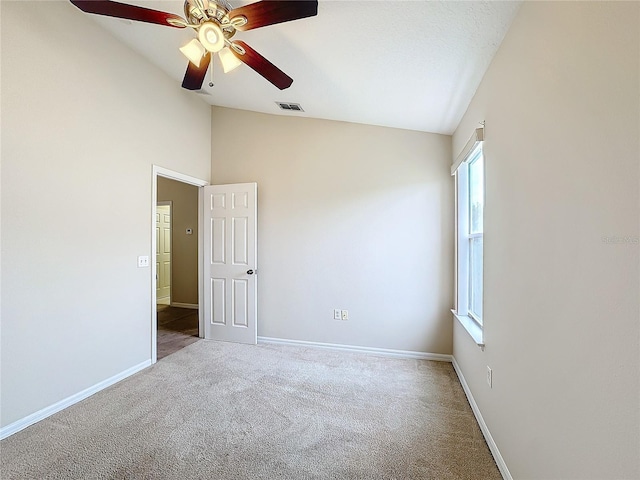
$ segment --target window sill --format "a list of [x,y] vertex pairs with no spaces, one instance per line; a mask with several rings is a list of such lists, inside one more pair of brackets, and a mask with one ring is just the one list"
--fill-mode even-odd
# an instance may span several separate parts
[[468,333],[479,347],[484,348],[483,330],[481,326],[476,323],[471,317],[464,315],[459,315],[453,310],[451,310],[454,316]]

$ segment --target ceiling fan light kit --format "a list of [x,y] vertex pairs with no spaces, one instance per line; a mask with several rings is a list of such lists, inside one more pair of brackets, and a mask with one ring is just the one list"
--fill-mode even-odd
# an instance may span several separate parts
[[234,9],[226,0],[186,0],[184,4],[185,19],[173,14],[108,0],[69,0],[83,12],[169,26],[176,28],[193,28],[197,33],[198,37],[179,49],[189,60],[182,87],[191,90],[200,90],[211,61],[211,54],[218,53],[225,74],[244,63],[281,90],[289,87],[293,80],[278,68],[244,42],[232,40],[237,31],[244,31],[317,15],[318,0],[264,0]]
[[219,52],[225,45],[225,39],[221,28],[214,21],[208,21],[201,24],[198,30],[198,39],[205,49],[213,53]]
[[229,47],[224,47],[219,53],[219,57],[223,68],[223,72],[227,73],[231,71],[241,65],[242,63],[231,51]]
[[199,66],[204,55],[206,51],[203,45],[196,39],[192,39],[191,41],[184,46],[179,49],[194,65]]

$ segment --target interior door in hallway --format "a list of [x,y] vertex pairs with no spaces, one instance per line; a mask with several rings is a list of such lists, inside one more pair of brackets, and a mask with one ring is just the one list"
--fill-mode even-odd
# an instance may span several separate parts
[[257,344],[257,184],[253,183],[205,186],[203,198],[204,268],[205,281],[204,286],[204,310],[205,338],[210,339],[250,344]]
[[156,210],[156,245],[157,303],[162,304],[170,304],[171,285],[171,206],[166,204],[158,204]]

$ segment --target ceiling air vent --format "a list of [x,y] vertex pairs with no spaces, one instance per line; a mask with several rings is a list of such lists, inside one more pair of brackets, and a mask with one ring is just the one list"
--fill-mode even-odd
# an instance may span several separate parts
[[304,112],[303,108],[299,104],[295,103],[275,102],[279,107],[281,110],[299,112]]

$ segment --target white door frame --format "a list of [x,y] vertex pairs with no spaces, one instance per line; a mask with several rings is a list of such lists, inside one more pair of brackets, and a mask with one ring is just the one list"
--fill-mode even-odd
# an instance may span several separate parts
[[[198,225],[202,224],[203,217],[202,206],[203,192],[201,186],[210,185],[208,181],[200,179],[156,165],[152,165],[152,182],[151,243],[152,247],[151,258],[154,259],[151,263],[151,298],[152,302],[151,315],[151,360],[152,364],[157,363],[157,324],[156,285],[155,280],[157,272],[155,259],[157,247],[156,242],[156,233],[155,220],[157,211],[156,207],[157,197],[157,177],[163,177],[199,187],[198,210]],[[201,227],[198,230],[198,276],[199,336],[203,338],[204,332],[204,318],[202,308],[204,296],[202,277],[203,251],[203,233]]]

